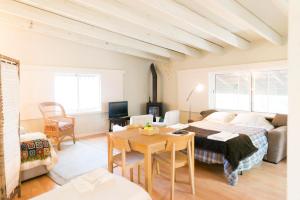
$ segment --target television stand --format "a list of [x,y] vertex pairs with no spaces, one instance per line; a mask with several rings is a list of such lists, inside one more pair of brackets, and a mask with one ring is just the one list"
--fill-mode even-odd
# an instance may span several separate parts
[[125,126],[128,125],[128,121],[130,120],[130,116],[125,116],[127,117],[113,118],[109,118],[109,130],[111,133],[112,129],[112,124],[116,124],[121,126]]

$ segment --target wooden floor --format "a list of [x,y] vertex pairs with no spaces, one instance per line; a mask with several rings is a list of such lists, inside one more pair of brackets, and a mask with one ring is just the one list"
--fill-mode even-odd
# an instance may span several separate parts
[[[197,162],[195,164],[195,173],[196,195],[191,195],[191,190],[188,184],[188,169],[186,168],[176,170],[178,182],[175,185],[175,199],[180,200],[238,200],[286,200],[286,160],[277,165],[265,162],[251,170],[247,172],[244,172],[242,176],[239,176],[239,183],[235,186],[229,186],[223,174],[223,167],[220,165],[208,165]],[[22,195],[21,199],[28,199],[58,187],[48,176],[45,175],[40,177],[27,181],[22,184]],[[153,200],[162,200],[169,199],[170,182],[168,178],[168,169],[161,166],[162,175],[154,175],[153,192]],[[93,137],[95,138],[82,139],[81,142],[83,142],[99,149],[102,151],[106,151],[106,137]],[[115,173],[120,174],[120,170],[116,169]],[[135,174],[135,182],[137,176]]]

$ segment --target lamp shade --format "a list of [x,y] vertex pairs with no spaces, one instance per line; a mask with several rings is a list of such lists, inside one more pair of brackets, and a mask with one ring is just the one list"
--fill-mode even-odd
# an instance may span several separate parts
[[204,85],[202,84],[198,84],[195,89],[196,89],[196,92],[202,92],[204,89]]

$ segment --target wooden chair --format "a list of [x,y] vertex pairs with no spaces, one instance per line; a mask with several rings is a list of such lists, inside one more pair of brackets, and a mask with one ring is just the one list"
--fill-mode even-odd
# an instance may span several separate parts
[[108,136],[109,136],[109,140],[112,150],[115,149],[121,152],[113,156],[113,163],[117,166],[121,167],[122,169],[122,176],[125,176],[127,168],[128,169],[130,169],[130,181],[134,182],[133,181],[133,171],[134,167],[138,167],[138,182],[140,185],[141,167],[144,162],[144,155],[140,153],[135,151],[131,151],[130,145],[128,140],[123,139],[116,136],[117,133],[109,133]]
[[75,122],[75,118],[70,116],[67,116],[63,107],[63,106],[58,103],[52,102],[42,102],[44,103],[40,103],[39,108],[43,116],[44,120],[44,131],[47,136],[48,137],[53,139],[57,146],[58,150],[62,149],[61,148],[60,145],[63,139],[67,136],[68,136],[72,137],[74,145],[75,143],[75,137],[74,132]]
[[[165,164],[170,166],[171,178],[171,200],[175,199],[174,198],[174,194],[175,174],[175,169],[188,165],[189,169],[189,176],[192,192],[192,194],[195,194],[194,175],[194,166],[192,148],[192,143],[194,140],[194,133],[189,133],[185,135],[178,135],[170,136],[167,140],[166,151],[164,152],[158,153],[154,155],[153,168],[156,166],[156,170],[159,175],[159,167],[158,163]],[[187,150],[187,154],[183,153],[182,150]]]

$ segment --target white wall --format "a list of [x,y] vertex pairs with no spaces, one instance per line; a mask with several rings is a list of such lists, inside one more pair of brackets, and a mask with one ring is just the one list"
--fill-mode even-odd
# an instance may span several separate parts
[[[118,69],[124,71],[124,99],[129,100],[129,114],[139,114],[144,112],[145,108],[144,106],[148,99],[149,93],[149,67],[151,62],[146,60],[109,51],[83,45],[60,39],[53,38],[43,35],[6,26],[1,26],[0,37],[0,53],[21,60],[21,65],[47,66],[80,68],[84,67],[100,69]],[[108,126],[106,113],[95,113],[93,114],[76,116],[77,122],[76,133],[78,134],[97,133],[106,130]],[[42,120],[38,119],[39,120],[28,120],[22,121],[22,125],[26,128],[32,131],[42,130]]]
[[289,46],[288,50],[289,70],[289,106],[288,137],[288,200],[299,200],[300,198],[299,184],[300,176],[299,142],[300,140],[299,128],[300,98],[300,78],[300,36],[300,0],[289,0]]
[[[201,82],[202,79],[204,84],[208,84],[208,73],[217,69],[220,67],[236,65],[242,65],[237,68],[241,70],[249,65],[244,65],[242,64],[260,63],[274,61],[287,60],[287,45],[277,46],[264,41],[258,41],[252,44],[250,49],[246,50],[242,50],[234,48],[226,49],[225,53],[221,55],[211,54],[205,54],[202,58],[197,58],[187,57],[186,59],[174,61],[168,64],[157,63],[159,70],[159,74],[163,79],[161,85],[161,90],[160,97],[165,104],[167,110],[173,109],[177,109],[179,106],[179,96],[183,96],[182,94],[178,94],[178,71],[182,70],[186,70],[190,69],[199,70],[199,79],[195,82]],[[203,94],[201,94],[205,96],[199,96],[198,101],[200,106],[198,107],[194,116],[195,117],[199,116],[198,111],[202,109],[208,109],[208,92],[207,87]],[[186,81],[191,84],[196,80],[191,77],[186,77]],[[187,118],[186,112],[182,112],[182,121],[185,122]]]

